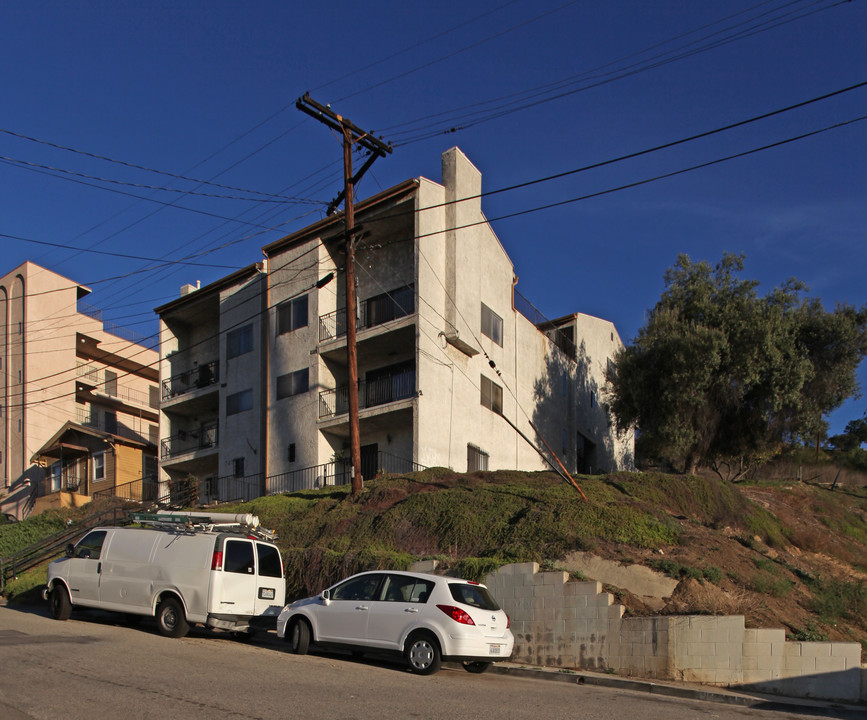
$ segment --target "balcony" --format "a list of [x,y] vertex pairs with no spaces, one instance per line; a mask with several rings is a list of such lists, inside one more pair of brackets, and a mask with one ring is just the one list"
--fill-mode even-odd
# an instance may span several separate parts
[[193,390],[205,388],[212,386],[219,382],[219,362],[214,360],[169,378],[162,382],[162,400],[166,401]]
[[216,448],[218,444],[218,423],[213,423],[203,425],[198,429],[190,431],[179,431],[176,435],[161,440],[161,460],[166,460],[183,454]]
[[112,412],[99,412],[96,408],[88,407],[77,407],[76,412],[76,422],[81,425],[129,439],[141,442],[150,442],[156,444],[158,426],[138,417],[128,416],[118,419],[117,414]]
[[[414,288],[410,285],[395,289],[387,293],[360,301],[358,307],[358,315],[356,327],[358,331],[371,328],[413,314],[415,310]],[[324,342],[346,336],[346,309],[344,308],[319,317],[319,342]]]
[[[369,408],[416,396],[416,373],[413,369],[384,375],[373,379],[361,380],[358,384],[359,409]],[[337,388],[320,392],[319,403],[319,419],[334,417],[348,412],[348,385]]]
[[77,376],[82,387],[96,397],[109,398],[120,403],[134,406],[151,408],[155,410],[159,408],[159,399],[156,386],[149,386],[151,390],[140,390],[118,383],[116,372],[107,372],[103,369],[86,363],[80,363],[77,368]]

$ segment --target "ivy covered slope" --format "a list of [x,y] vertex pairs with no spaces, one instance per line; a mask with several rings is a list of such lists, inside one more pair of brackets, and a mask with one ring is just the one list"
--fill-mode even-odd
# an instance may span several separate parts
[[[361,495],[352,498],[346,486],[265,498],[232,507],[259,515],[263,525],[277,530],[287,564],[288,598],[311,595],[338,579],[359,570],[385,567],[404,568],[419,558],[436,558],[461,576],[479,579],[503,563],[537,561],[545,568],[563,568],[569,554],[580,549],[622,564],[642,564],[677,578],[680,582],[662,613],[744,614],[749,626],[786,627],[791,637],[818,637],[867,642],[867,490],[861,487],[829,489],[801,483],[734,485],[715,478],[644,473],[583,477],[578,480],[589,500],[585,503],[574,489],[551,473],[500,472],[463,474],[438,467],[406,476],[382,478],[367,483]],[[634,615],[652,612],[639,599],[619,588],[610,588]]]

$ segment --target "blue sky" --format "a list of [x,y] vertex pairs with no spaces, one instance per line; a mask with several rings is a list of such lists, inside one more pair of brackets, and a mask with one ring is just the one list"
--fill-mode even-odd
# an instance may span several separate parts
[[[473,2],[172,2],[50,2],[0,3],[0,227],[4,273],[27,258],[90,286],[106,318],[149,336],[157,331],[153,307],[176,297],[183,282],[208,282],[261,258],[261,246],[318,219],[341,185],[339,142],[325,127],[295,110],[294,100],[305,92],[395,144],[393,155],[377,161],[357,192],[362,198],[414,175],[440,180],[440,154],[457,144],[483,172],[483,190],[503,188],[643,151],[835,92],[867,80],[867,3],[863,0],[673,1],[604,0],[477,0]],[[773,117],[660,151],[483,199],[484,210],[515,265],[519,290],[550,318],[579,310],[615,321],[624,339],[634,337],[663,288],[662,275],[680,253],[715,263],[725,251],[746,254],[746,276],[760,280],[762,292],[796,276],[826,303],[867,303],[867,182],[866,86]],[[510,218],[501,216],[629,185],[842,124],[809,137],[653,182]],[[208,250],[191,265],[164,265],[24,242],[14,237],[169,261]],[[864,398],[848,403],[832,417],[832,433],[867,408]],[[52,147],[45,142],[221,186],[205,185]],[[867,367],[858,375],[867,390]]]

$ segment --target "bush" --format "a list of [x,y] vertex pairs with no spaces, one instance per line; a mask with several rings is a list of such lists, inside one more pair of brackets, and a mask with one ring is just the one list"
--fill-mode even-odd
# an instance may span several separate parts
[[838,580],[823,581],[819,578],[813,585],[814,597],[811,607],[823,620],[830,621],[842,618],[853,619],[859,619],[867,616],[867,587],[863,581],[855,581],[851,582]]

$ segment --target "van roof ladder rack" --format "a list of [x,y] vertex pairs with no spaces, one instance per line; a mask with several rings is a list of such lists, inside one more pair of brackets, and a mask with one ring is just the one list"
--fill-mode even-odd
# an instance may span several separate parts
[[259,539],[273,540],[277,537],[275,532],[261,527],[257,516],[249,514],[213,513],[189,512],[163,512],[151,513],[139,512],[130,514],[130,520],[135,523],[152,526],[158,528],[189,532],[235,532],[249,535]]

